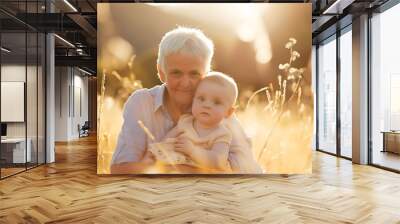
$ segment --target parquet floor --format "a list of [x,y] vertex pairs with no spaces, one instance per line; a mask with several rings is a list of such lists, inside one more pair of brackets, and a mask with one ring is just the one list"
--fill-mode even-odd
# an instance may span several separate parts
[[4,180],[0,181],[0,223],[180,223],[374,223],[400,223],[400,175],[368,166],[352,165],[350,161],[340,159],[321,153],[314,153],[313,175],[297,175],[283,176],[279,175],[218,177],[214,176],[100,176],[96,175],[96,145],[95,138],[84,138],[86,139],[68,144],[57,145],[57,163],[40,167]]
[[11,175],[25,170],[25,167],[21,168],[1,168],[1,173],[2,177],[6,177]]

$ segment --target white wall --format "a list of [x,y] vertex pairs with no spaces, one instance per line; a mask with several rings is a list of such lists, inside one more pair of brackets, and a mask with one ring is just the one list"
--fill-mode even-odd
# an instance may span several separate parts
[[75,73],[73,87],[74,85],[74,90],[73,94],[74,104],[73,102],[74,107],[72,110],[72,128],[71,133],[75,138],[78,137],[78,130],[77,128],[78,124],[83,125],[85,121],[88,121],[88,78],[86,77],[82,77],[81,74],[83,73],[77,73],[80,75],[76,75],[76,70],[74,70]]
[[55,70],[55,128],[55,141],[68,141],[68,123],[69,111],[68,112],[69,103],[68,105],[69,95],[68,97],[70,79],[69,70],[67,67],[56,67]]
[[88,78],[83,76],[84,74],[75,68],[69,67],[56,67],[56,75],[55,108],[55,141],[68,141],[79,138],[78,124],[82,126],[88,119]]
[[[6,64],[1,66],[1,81],[12,82],[16,81],[20,82],[24,82],[26,83],[25,77],[26,73],[26,68],[24,63],[24,65],[12,64]],[[7,122],[7,136],[10,137],[25,137],[25,122]],[[30,74],[34,72],[36,73],[36,67],[30,66],[28,66],[27,69],[28,74]],[[35,90],[31,94],[28,90],[27,97],[32,97],[36,97],[36,90]],[[29,122],[34,119],[29,116],[32,115],[28,113],[28,120]],[[33,101],[31,99],[27,99],[28,103],[29,102]],[[8,108],[1,108],[1,110],[5,110]],[[29,125],[30,128],[33,125]],[[33,115],[36,116],[36,114]]]

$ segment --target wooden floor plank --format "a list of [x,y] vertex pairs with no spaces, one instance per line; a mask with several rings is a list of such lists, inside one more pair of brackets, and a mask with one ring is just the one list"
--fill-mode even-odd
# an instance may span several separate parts
[[96,174],[96,138],[90,137],[66,144],[56,144],[56,163],[42,166],[0,181],[0,223],[386,223],[400,223],[400,175],[369,166],[356,165],[348,161],[318,152],[314,153],[313,175],[282,175],[217,177],[199,176],[159,176],[155,178],[150,176],[102,176]]

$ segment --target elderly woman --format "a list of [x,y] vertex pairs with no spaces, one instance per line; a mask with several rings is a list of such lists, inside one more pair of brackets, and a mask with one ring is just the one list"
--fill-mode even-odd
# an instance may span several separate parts
[[[157,63],[158,75],[163,84],[149,89],[142,89],[134,92],[129,98],[125,104],[123,116],[124,120],[116,148],[111,163],[111,174],[141,173],[153,165],[155,161],[147,149],[150,143],[161,141],[165,136],[176,124],[180,116],[191,111],[191,107],[195,91],[200,81],[210,69],[213,55],[213,42],[204,35],[202,31],[196,29],[179,27],[165,34],[160,43]],[[249,139],[245,135],[235,116],[231,116],[225,123],[226,127],[232,131],[232,143],[229,149],[229,155],[228,159],[233,173],[259,173],[260,169],[253,156]],[[156,139],[151,140],[139,125],[138,120],[142,121]]]

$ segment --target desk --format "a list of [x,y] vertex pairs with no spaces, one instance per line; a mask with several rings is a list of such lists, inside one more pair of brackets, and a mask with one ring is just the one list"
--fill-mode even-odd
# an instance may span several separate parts
[[8,163],[22,163],[31,162],[31,146],[32,142],[30,138],[26,138],[28,143],[26,149],[26,153],[25,150],[25,138],[8,138],[4,139],[1,139],[1,159],[3,159]]
[[384,131],[380,133],[383,133],[383,148],[382,152],[390,152],[398,154],[400,154],[400,132],[398,131]]

